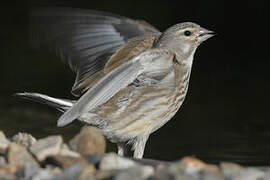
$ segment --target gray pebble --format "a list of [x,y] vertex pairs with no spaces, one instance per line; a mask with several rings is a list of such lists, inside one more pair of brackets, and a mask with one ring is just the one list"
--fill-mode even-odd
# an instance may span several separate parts
[[0,154],[5,154],[6,151],[10,144],[10,141],[8,139],[4,138],[1,138],[0,136]]
[[152,175],[154,174],[154,168],[150,166],[136,166],[138,167],[134,167],[123,170],[118,173],[113,179],[114,180],[135,180],[139,179],[142,180],[146,179]]
[[113,153],[109,153],[105,155],[101,161],[99,167],[101,170],[105,170],[120,169],[124,169],[139,166],[139,164],[134,161],[131,160],[117,155],[118,154]]
[[5,139],[6,137],[3,131],[0,131],[0,140],[1,138]]
[[22,166],[27,163],[31,164],[36,167],[39,167],[39,165],[34,158],[27,150],[26,148],[20,145],[15,143],[11,143],[9,147],[9,149],[7,155],[7,159],[9,164],[15,165]]
[[58,154],[60,150],[61,146],[63,142],[63,140],[61,136],[50,136],[46,138],[44,138],[39,140],[30,147],[30,150],[35,156],[39,161],[43,161],[45,158],[49,156]]
[[19,133],[15,135],[12,137],[12,141],[17,143],[23,146],[28,148],[29,147],[35,143],[36,141],[36,139],[31,135],[27,133],[23,133],[19,132]]

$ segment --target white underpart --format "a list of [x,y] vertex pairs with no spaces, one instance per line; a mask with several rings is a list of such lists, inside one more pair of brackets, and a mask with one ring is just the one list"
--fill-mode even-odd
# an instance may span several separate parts
[[182,46],[182,52],[185,54],[189,52],[191,47],[190,44],[186,43],[183,43]]
[[193,63],[194,55],[196,49],[194,49],[190,56],[187,58],[186,63],[191,69]]

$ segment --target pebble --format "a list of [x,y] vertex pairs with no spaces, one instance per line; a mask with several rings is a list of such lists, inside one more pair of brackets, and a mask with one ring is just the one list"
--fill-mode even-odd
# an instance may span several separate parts
[[32,180],[46,180],[53,179],[54,176],[52,175],[48,169],[44,169],[36,166],[34,166],[31,164],[25,164],[16,174],[19,179]]
[[79,164],[83,166],[84,167],[85,167],[89,165],[88,161],[83,158],[74,157],[58,155],[54,155],[56,156],[51,156],[46,159],[46,163],[49,164],[51,164],[59,167],[65,169],[69,167],[74,164]]
[[172,164],[169,168],[169,172],[177,179],[187,178],[188,179],[200,179],[219,180],[223,178],[219,169],[216,165],[208,164],[205,163],[200,160],[197,159],[192,157],[186,157],[181,160]]
[[0,179],[3,180],[16,180],[16,176],[13,174],[1,174],[0,172]]
[[220,164],[220,168],[223,175],[224,176],[229,179],[235,179],[233,178],[238,177],[243,169],[240,165],[233,163],[223,162]]
[[82,156],[77,152],[70,150],[67,144],[64,143],[64,145],[63,143],[58,154],[64,156],[77,157],[77,158]]
[[66,169],[64,171],[61,175],[57,177],[57,180],[79,180],[79,177],[81,173],[82,172],[84,167],[82,165],[78,164],[75,164]]
[[266,173],[257,169],[253,168],[246,168],[244,169],[243,169],[237,178],[237,180],[259,180],[264,179],[264,178],[266,175]]
[[25,179],[32,179],[32,177],[36,174],[41,170],[42,170],[41,168],[32,164],[27,163],[22,167],[24,168],[22,168],[16,173],[18,177]]
[[99,167],[101,170],[105,170],[120,169],[124,169],[138,166],[139,164],[134,161],[131,160],[117,155],[118,154],[113,153],[109,153],[105,155],[101,161]]
[[78,152],[83,155],[89,154],[100,153],[104,153],[106,149],[106,142],[104,137],[99,129],[95,127],[87,126],[83,126],[79,134],[77,134],[74,138],[70,140],[69,145],[71,149]]
[[94,166],[98,166],[100,162],[103,158],[105,155],[104,153],[98,153],[94,154],[88,154],[83,157],[90,163],[96,165]]
[[94,165],[90,164],[86,166],[85,166],[83,170],[81,172],[79,177],[82,179],[89,179],[94,177],[94,172],[96,171]]
[[0,131],[0,140],[1,138],[5,139],[6,137],[3,131]]
[[[158,169],[157,169],[154,175],[149,177],[148,180],[175,180],[178,179],[174,176],[176,176],[174,173],[170,172],[168,168],[167,167],[163,167]],[[182,177],[183,180],[187,180],[189,179],[185,179]]]
[[270,178],[270,168],[268,168],[267,170],[266,168],[265,178],[263,179],[269,180]]
[[102,180],[113,179],[113,177],[117,175],[120,171],[121,170],[99,170],[95,172],[95,179]]
[[45,166],[45,170],[46,168],[50,173],[51,174],[54,176],[58,176],[62,174],[62,169],[58,167],[53,165],[48,164]]
[[150,159],[141,159],[131,158],[132,160],[140,164],[141,165],[151,166],[155,168],[158,168],[163,166],[167,166],[171,164],[170,162],[156,160]]
[[0,169],[0,174],[13,174],[18,171],[20,167],[18,165],[8,164],[4,164],[6,165],[2,165]]
[[6,164],[6,161],[4,157],[2,156],[0,156],[0,167]]
[[138,167],[129,168],[121,171],[112,179],[117,180],[135,180],[140,179],[142,180],[147,179],[154,174],[154,168],[150,166],[136,166]]
[[43,169],[39,171],[31,177],[31,180],[50,180],[54,179],[54,177],[48,170],[44,169]]
[[27,133],[22,133],[20,132],[12,137],[12,141],[17,143],[27,148],[33,145],[36,141],[36,139],[31,135]]
[[20,145],[15,143],[11,143],[9,147],[9,149],[7,155],[7,159],[9,164],[14,165],[22,166],[28,163],[38,167],[39,165],[34,158],[27,150],[26,148]]
[[10,141],[3,137],[2,139],[0,136],[0,154],[5,154],[5,153],[8,148],[10,144]]
[[[71,150],[64,142],[61,136],[50,136],[37,141],[29,134],[23,133],[19,133],[13,137],[11,141],[6,138],[4,133],[0,130],[0,180],[52,180],[99,180],[103,179],[124,180],[134,180],[140,179],[155,180],[219,180],[223,179],[236,180],[266,180],[270,179],[270,167],[244,167],[233,163],[223,162],[219,165],[207,164],[202,161],[192,157],[187,157],[175,162],[166,162],[148,159],[137,159],[119,156],[114,153],[103,153],[105,150],[105,146],[94,142],[102,142],[99,140],[95,140],[95,135],[99,136],[94,127],[84,127],[79,134],[70,141]],[[96,150],[100,153],[91,154]]]
[[42,161],[46,159],[46,157],[58,154],[62,145],[63,141],[62,137],[60,136],[50,136],[46,138],[44,138],[39,140],[30,147],[30,152],[33,153],[38,160],[38,161]]
[[223,175],[227,179],[247,180],[251,180],[264,179],[265,176],[266,178],[266,173],[258,169],[252,168],[244,168],[239,165],[234,163],[223,162],[220,164],[220,168]]

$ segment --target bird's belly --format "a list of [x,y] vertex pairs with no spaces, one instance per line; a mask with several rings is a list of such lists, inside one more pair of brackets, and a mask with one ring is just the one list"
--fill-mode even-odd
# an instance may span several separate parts
[[178,107],[180,107],[179,103],[175,104],[175,93],[173,88],[152,86],[148,86],[144,87],[137,88],[133,87],[129,87],[121,91],[106,103],[101,106],[96,113],[105,121],[106,121],[106,125],[103,129],[104,134],[109,138],[118,141],[124,141],[129,140],[138,136],[143,135],[149,134],[159,128],[172,118],[177,111]]

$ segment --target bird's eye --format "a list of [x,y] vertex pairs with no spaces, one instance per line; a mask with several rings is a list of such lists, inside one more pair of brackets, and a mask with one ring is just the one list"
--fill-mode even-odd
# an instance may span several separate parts
[[185,31],[184,32],[185,36],[190,36],[192,34],[191,31],[187,30]]

